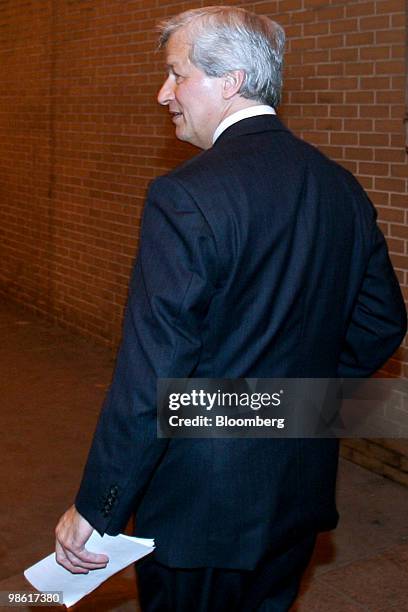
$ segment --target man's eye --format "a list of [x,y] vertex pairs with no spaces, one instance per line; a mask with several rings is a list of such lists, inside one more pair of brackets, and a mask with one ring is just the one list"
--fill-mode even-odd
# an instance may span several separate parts
[[182,82],[183,78],[183,76],[178,74],[174,74],[176,83],[178,84]]

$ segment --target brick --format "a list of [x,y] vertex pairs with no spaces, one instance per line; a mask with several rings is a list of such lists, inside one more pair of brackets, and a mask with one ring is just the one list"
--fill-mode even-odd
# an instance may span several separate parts
[[[374,192],[368,192],[369,197],[371,198],[375,205],[376,206],[388,206],[389,204],[389,194],[386,193],[373,191]],[[381,210],[380,212],[380,218],[381,216]]]
[[373,15],[375,12],[375,4],[371,1],[369,2],[353,2],[347,5],[346,6],[346,17],[354,17],[366,15]]
[[358,89],[358,79],[350,77],[342,77],[340,78],[335,78],[331,79],[330,88],[332,89],[349,90]]
[[389,75],[398,74],[396,75],[404,74],[405,66],[405,62],[401,60],[390,60],[388,61],[378,61],[376,64],[376,70],[377,74],[385,74]]
[[379,190],[394,192],[401,193],[406,193],[406,181],[401,179],[393,178],[375,178],[375,188]]
[[382,76],[377,76],[373,77],[363,77],[361,80],[361,86],[363,90],[368,89],[379,90],[390,89],[390,78]]
[[306,141],[317,146],[322,144],[325,145],[329,143],[329,133],[320,131],[303,131],[302,136]]
[[344,73],[344,63],[337,63],[331,62],[333,63],[321,64],[316,67],[316,72],[318,76],[342,76]]
[[379,16],[363,17],[360,20],[360,28],[362,31],[367,30],[371,31],[380,30],[384,30],[389,29],[390,25],[390,18],[384,14]]
[[303,52],[302,59],[302,63],[306,64],[309,63],[318,64],[322,63],[329,62],[330,57],[328,49],[324,50],[308,50]]
[[394,91],[388,90],[390,91],[379,91],[375,92],[375,98],[377,103],[382,104],[386,103],[389,104],[404,104],[404,92],[396,90]]
[[345,117],[349,118],[358,116],[358,111],[359,109],[357,105],[347,105],[341,104],[343,105],[332,105],[330,109],[330,115],[333,117]]
[[306,38],[301,38],[292,40],[291,47],[292,50],[298,50],[307,49],[307,50],[315,48],[316,44],[316,40],[315,37],[304,37]]
[[[285,30],[286,38],[290,40],[290,39],[302,36],[302,25],[300,24],[296,25],[292,24],[292,25],[285,26]],[[305,31],[304,33],[306,35],[307,35]]]
[[397,30],[391,29],[393,30],[383,30],[375,32],[375,39],[377,44],[383,44],[385,43],[390,45],[400,45],[404,43],[405,33],[403,29]]
[[369,116],[373,118],[386,118],[390,116],[390,107],[387,105],[365,105],[361,104],[360,107],[360,115],[364,117],[365,116]]
[[[404,150],[396,148],[388,148],[384,149],[376,149],[375,154],[375,159],[378,161],[394,162],[399,163],[404,163],[406,159],[406,155]],[[385,138],[389,139],[389,134],[384,134]],[[381,134],[377,134],[377,138],[383,135]]]
[[332,131],[340,131],[342,128],[342,119],[334,118],[321,118],[323,119],[319,119],[319,129],[323,131],[327,131],[325,130]]
[[354,132],[340,132],[338,133],[330,133],[330,144],[337,145],[358,145],[358,134]]
[[315,66],[311,65],[304,65],[306,66],[298,65],[293,65],[291,66],[287,66],[286,71],[286,75],[289,77],[309,77],[315,75]]
[[373,62],[351,62],[345,64],[345,73],[347,76],[354,75],[359,75],[357,76],[363,75],[365,76],[374,74],[374,70],[375,66],[374,66]]
[[311,89],[312,90],[325,90],[329,89],[329,82],[328,78],[318,77],[314,78],[310,77],[305,77],[304,80],[304,89],[307,90]]
[[337,49],[331,48],[330,51],[330,55],[331,61],[336,62],[338,61],[345,62],[345,69],[348,62],[354,62],[358,61],[359,56],[359,52],[357,48],[347,48],[343,46]]
[[345,15],[345,7],[340,5],[335,6],[319,8],[316,12],[316,17],[318,21],[329,21],[329,22],[338,20],[342,19]]
[[345,94],[345,102],[351,104],[353,103],[358,104],[373,104],[375,96],[374,92],[366,91],[346,91]]
[[[408,240],[408,226],[406,225],[391,224],[390,230],[392,236],[398,237],[403,239]],[[408,355],[405,355],[406,361],[408,361]]]
[[345,19],[343,20],[337,20],[331,21],[330,25],[330,29],[331,33],[343,33],[354,32],[358,30],[358,23],[357,19]]
[[318,49],[327,48],[333,49],[337,47],[343,47],[343,36],[339,34],[331,34],[326,36],[318,36],[316,40],[316,45],[314,46]]
[[307,117],[307,116],[323,118],[324,117],[328,117],[329,113],[329,106],[325,105],[314,104],[313,106],[305,106],[302,108],[303,112],[303,116]]
[[300,65],[303,63],[303,59],[305,52],[300,50],[296,51],[287,51],[285,54],[285,60],[287,67],[294,65]]
[[[379,134],[375,133],[371,134],[359,133],[359,144],[362,146],[385,147],[389,147],[389,136],[386,134]],[[375,159],[377,159],[378,150],[376,150],[375,155]]]
[[385,120],[379,119],[375,119],[375,129],[380,132],[384,131],[400,133],[404,130],[400,119],[389,119]]
[[306,105],[310,104],[313,105],[316,101],[316,93],[314,92],[302,91],[298,92],[291,92],[291,101],[293,104],[300,103]]
[[318,23],[304,23],[303,32],[305,36],[310,36],[325,35],[329,33],[329,22],[320,22]]
[[313,130],[314,128],[314,120],[310,118],[288,118],[287,122],[290,128],[297,132],[297,131],[308,130]]
[[[351,47],[356,46],[372,45],[374,42],[374,32],[370,31],[366,32],[351,33],[346,35],[346,45]],[[380,32],[376,32],[377,36]],[[383,41],[386,42],[388,41]]]
[[294,116],[306,116],[308,115],[303,112],[303,107],[300,105],[296,106],[296,105],[291,104],[291,112],[293,115]]
[[302,84],[302,79],[300,78],[286,78],[285,81],[285,88],[289,91],[300,91],[303,89]]
[[[408,169],[406,164],[391,164],[390,169],[390,171],[391,177],[408,178]],[[407,205],[408,203],[408,192],[407,194]],[[408,184],[406,190],[407,192],[408,190]]]
[[361,161],[362,160],[367,160],[365,161],[373,160],[374,154],[372,148],[353,147],[345,148],[345,152],[347,159],[357,160]]
[[364,47],[360,49],[360,58],[363,60],[369,60],[388,59],[390,55],[390,46],[374,46],[372,47]]
[[345,93],[341,91],[317,91],[315,94],[318,103],[324,103],[328,104],[335,103],[343,103],[345,95]]
[[[391,205],[394,206],[398,207],[398,206],[406,208],[407,202],[406,194],[392,193],[390,194],[391,200]],[[403,222],[404,218],[403,217],[401,222]],[[399,218],[398,221],[400,221]]]
[[386,164],[359,162],[358,166],[358,170],[359,174],[364,174],[372,176],[388,176],[389,172],[389,166]]

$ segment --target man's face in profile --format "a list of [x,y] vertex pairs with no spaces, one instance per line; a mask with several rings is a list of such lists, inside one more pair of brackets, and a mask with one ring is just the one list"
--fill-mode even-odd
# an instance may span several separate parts
[[176,127],[176,135],[180,140],[188,142],[203,149],[209,149],[212,145],[212,135],[223,117],[224,102],[223,97],[223,78],[209,77],[192,63],[189,58],[190,45],[188,37],[187,28],[181,28],[171,35],[166,47],[166,61],[168,72],[168,76],[158,94],[158,102],[162,105],[167,105],[173,121]]

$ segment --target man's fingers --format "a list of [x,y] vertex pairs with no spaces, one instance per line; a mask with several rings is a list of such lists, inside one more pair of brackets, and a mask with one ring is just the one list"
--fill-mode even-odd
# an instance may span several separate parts
[[109,559],[106,555],[92,553],[84,548],[85,549],[79,550],[65,549],[65,553],[68,558],[72,564],[81,567],[88,569],[96,569],[106,567]]
[[56,559],[57,563],[72,573],[77,574],[85,574],[89,573],[89,569],[79,567],[73,564],[69,559],[65,551],[61,545],[57,541],[56,546]]
[[73,565],[67,558],[64,558],[58,561],[59,565],[60,565],[70,572],[74,574],[88,574],[89,570],[84,568],[78,567]]
[[87,561],[87,555],[98,556],[100,555],[92,555],[89,551],[73,552],[69,550],[65,549],[65,554],[70,563],[75,567],[84,569],[88,570],[101,569],[107,566],[107,561],[100,562],[96,562],[89,559]]
[[102,569],[106,567],[107,563],[89,563],[82,561],[77,557],[68,551],[64,554],[60,553],[56,553],[56,560],[58,564],[59,564],[73,573],[87,573],[91,570],[95,570]]
[[76,549],[72,547],[69,548],[58,541],[56,543],[56,561],[65,568],[74,573],[88,573],[89,570],[103,569],[107,564],[109,560],[106,555],[93,553],[84,549]]

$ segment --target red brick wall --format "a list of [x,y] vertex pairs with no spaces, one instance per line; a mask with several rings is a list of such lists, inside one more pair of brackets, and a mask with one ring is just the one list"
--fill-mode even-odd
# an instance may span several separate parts
[[[155,52],[155,23],[161,18],[208,2],[160,2],[153,0],[11,0],[1,3],[0,12],[0,282],[0,294],[18,300],[72,328],[114,345],[118,342],[130,270],[135,253],[145,190],[149,180],[197,152],[192,147],[176,142],[166,112],[155,104],[155,95],[164,72],[161,55]],[[404,55],[405,27],[404,0],[330,2],[326,0],[278,0],[238,4],[273,17],[285,26],[288,37],[284,101],[280,114],[292,129],[353,171],[368,191],[378,209],[397,271],[407,297],[408,229],[406,206],[408,167],[404,146]],[[389,363],[389,371],[408,376],[408,350],[406,344]]]

